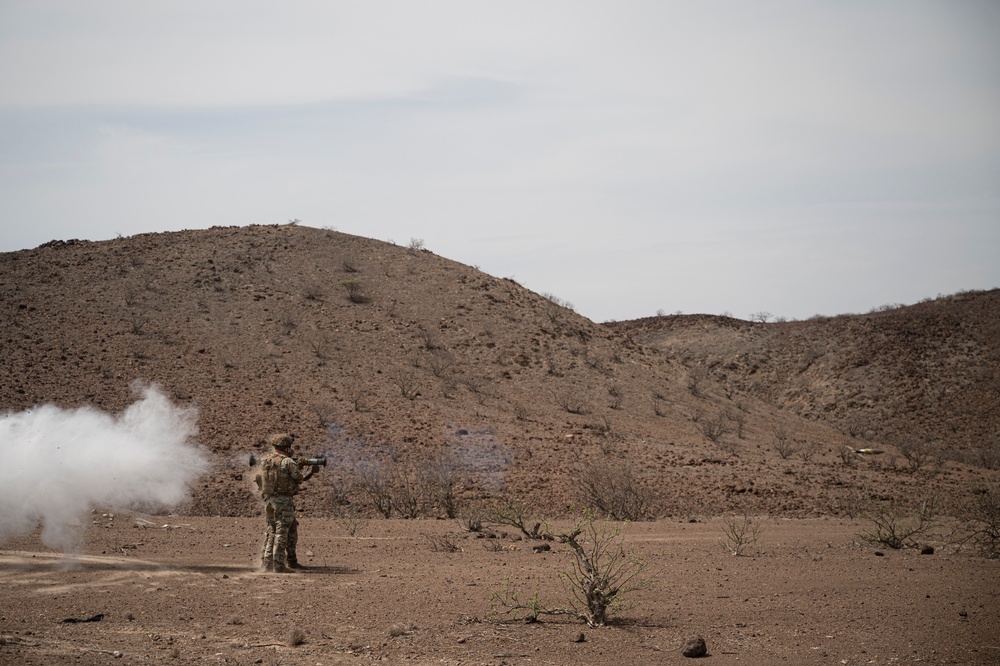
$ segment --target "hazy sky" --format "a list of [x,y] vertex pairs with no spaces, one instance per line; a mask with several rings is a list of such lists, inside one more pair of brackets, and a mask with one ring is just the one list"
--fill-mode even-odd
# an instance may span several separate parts
[[1000,283],[1000,2],[983,1],[584,1],[199,1],[0,0],[0,251],[31,248],[53,239],[103,240],[137,233],[289,221],[404,244],[416,238],[438,254],[564,299],[594,321],[637,318],[665,311],[749,314],[764,311],[791,318],[852,312]]

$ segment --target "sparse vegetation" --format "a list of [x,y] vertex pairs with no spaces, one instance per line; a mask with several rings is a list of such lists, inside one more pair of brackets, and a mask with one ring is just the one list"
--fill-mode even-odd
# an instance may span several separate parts
[[344,287],[348,295],[350,302],[357,304],[365,304],[371,302],[371,298],[366,294],[362,280],[358,279],[344,279],[337,283]]
[[622,528],[597,521],[592,513],[585,513],[572,531],[554,536],[556,540],[569,545],[573,553],[572,568],[559,574],[567,593],[568,606],[561,607],[547,606],[537,593],[523,602],[509,580],[501,591],[493,593],[491,606],[495,617],[506,616],[533,622],[543,615],[568,615],[578,617],[592,627],[605,626],[612,615],[629,607],[627,596],[632,592],[648,585],[652,581],[641,578],[646,566],[645,560],[633,555],[625,548]]
[[431,551],[449,553],[458,552],[462,550],[455,541],[452,535],[444,534],[424,534],[425,538],[428,542]]
[[710,441],[716,444],[720,443],[722,437],[726,434],[727,430],[726,424],[724,416],[720,413],[714,418],[710,418],[702,419],[699,423],[700,432]]
[[982,486],[975,490],[972,506],[966,511],[963,520],[962,530],[964,534],[959,540],[960,545],[971,543],[980,556],[990,559],[1000,559],[1000,489],[996,486]]
[[586,398],[582,395],[578,389],[573,388],[569,388],[555,394],[556,403],[566,411],[573,414],[583,415],[587,413],[588,409]]
[[782,459],[786,459],[796,452],[797,448],[794,442],[789,437],[786,428],[779,425],[774,428],[773,439],[774,448]]
[[740,556],[746,554],[747,549],[755,545],[763,529],[760,517],[751,514],[745,506],[738,514],[725,514],[722,519],[722,529],[724,536],[724,542],[728,551],[735,556]]
[[534,512],[525,501],[514,497],[505,495],[495,499],[486,511],[486,521],[500,525],[504,525],[518,529],[522,535],[530,539],[544,538],[543,523],[533,519]]
[[350,505],[338,506],[336,513],[338,523],[342,526],[349,536],[353,537],[360,533],[367,524],[369,519],[360,511],[358,507]]
[[648,519],[655,500],[653,494],[642,482],[631,465],[620,461],[599,460],[584,464],[578,472],[576,480],[583,505],[611,519],[625,521],[636,521]]
[[858,535],[863,542],[873,545],[883,545],[892,549],[913,548],[918,546],[916,539],[933,527],[937,509],[935,499],[931,498],[914,507],[906,506],[894,500],[872,502],[862,513],[862,518],[870,524],[869,528]]
[[906,460],[910,471],[917,472],[936,457],[937,453],[937,447],[918,436],[914,436],[901,441],[897,446],[898,450]]

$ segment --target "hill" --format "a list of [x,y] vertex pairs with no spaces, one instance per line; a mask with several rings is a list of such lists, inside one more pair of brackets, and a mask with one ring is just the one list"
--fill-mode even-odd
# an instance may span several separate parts
[[[212,457],[213,471],[197,483],[188,514],[247,515],[260,510],[246,472],[249,453],[262,453],[268,432],[296,432],[304,454],[329,454],[331,464],[304,492],[301,504],[308,515],[333,515],[347,507],[374,510],[376,481],[392,482],[396,513],[446,514],[447,497],[431,508],[413,499],[431,475],[445,476],[460,505],[504,494],[526,500],[547,515],[561,515],[586,498],[588,483],[604,494],[640,491],[644,515],[703,516],[739,506],[785,515],[845,514],[869,497],[912,499],[935,493],[955,505],[993,472],[952,461],[908,471],[892,441],[908,421],[968,431],[996,434],[996,294],[840,320],[759,325],[733,320],[664,318],[601,326],[507,279],[496,278],[418,247],[403,247],[328,230],[286,224],[148,234],[102,242],[54,241],[32,250],[0,254],[0,298],[3,304],[0,409],[16,413],[47,402],[67,408],[89,405],[115,414],[134,401],[133,382],[157,384],[173,402],[198,409],[199,440]],[[866,419],[901,407],[891,426],[868,423],[869,443],[889,447],[889,456],[865,459],[843,452],[859,442],[843,429],[855,413]],[[865,364],[829,338],[835,332],[848,340],[860,330],[900,354],[882,354],[867,341]],[[863,377],[877,385],[848,399],[843,377]],[[780,440],[798,451],[785,457],[775,444]],[[920,397],[938,394],[932,410]],[[882,382],[883,375],[901,378],[898,386]],[[992,316],[990,334],[978,336]]]
[[894,446],[918,464],[920,455],[943,456],[995,469],[1000,467],[1000,290],[958,293],[910,306],[883,307],[864,315],[844,315],[791,322],[752,322],[706,315],[660,317],[612,324],[613,328],[680,361],[691,371],[714,380],[735,391],[812,420],[826,423],[853,437]]

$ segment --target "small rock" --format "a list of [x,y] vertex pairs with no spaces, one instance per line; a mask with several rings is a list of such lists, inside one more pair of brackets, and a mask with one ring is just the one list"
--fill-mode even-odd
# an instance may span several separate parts
[[885,555],[884,552],[880,551],[875,551],[874,554],[875,556],[882,557]]
[[586,641],[585,636],[583,632],[579,632],[573,637],[572,641],[575,643],[581,643]]
[[707,653],[707,646],[705,640],[700,636],[687,640],[682,649],[683,656],[691,658],[697,658],[705,656]]
[[935,553],[935,551],[934,547],[927,545],[929,546],[924,546],[920,551],[922,555],[931,555]]

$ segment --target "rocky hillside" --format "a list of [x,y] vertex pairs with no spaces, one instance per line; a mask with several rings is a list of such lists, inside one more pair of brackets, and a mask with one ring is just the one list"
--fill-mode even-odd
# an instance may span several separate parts
[[1000,290],[962,293],[912,305],[882,308],[868,314],[813,318],[808,321],[761,323],[704,315],[659,317],[615,324],[611,327],[680,361],[694,373],[808,419],[829,424],[851,436],[896,447],[915,455],[923,451],[994,468],[1000,467]]
[[[157,383],[175,403],[198,408],[201,444],[213,455],[214,471],[199,481],[186,513],[246,515],[259,511],[247,474],[247,461],[273,430],[295,431],[305,453],[328,454],[332,463],[301,497],[304,510],[321,516],[356,507],[375,512],[371,482],[379,473],[396,485],[395,512],[428,471],[447,469],[463,511],[475,500],[504,494],[525,500],[547,515],[567,514],[594,481],[643,491],[644,515],[704,515],[744,505],[784,515],[843,513],[868,496],[913,498],[932,492],[960,502],[972,486],[996,474],[955,462],[908,471],[892,441],[914,423],[934,442],[949,431],[963,433],[963,446],[996,434],[996,293],[973,295],[861,317],[763,325],[713,318],[666,318],[601,326],[507,279],[499,279],[417,247],[403,247],[331,231],[284,224],[149,234],[103,242],[54,241],[36,249],[0,254],[0,409],[14,413],[42,403],[119,412],[135,398],[130,387],[137,381]],[[851,422],[872,441],[890,447],[878,460],[843,453],[858,444]],[[415,515],[444,515],[444,505],[413,504]]]

